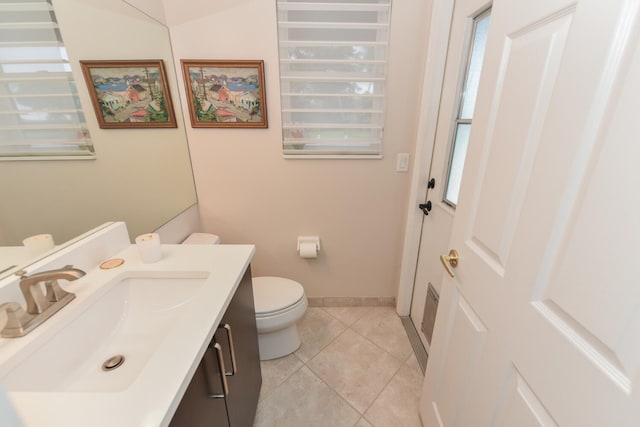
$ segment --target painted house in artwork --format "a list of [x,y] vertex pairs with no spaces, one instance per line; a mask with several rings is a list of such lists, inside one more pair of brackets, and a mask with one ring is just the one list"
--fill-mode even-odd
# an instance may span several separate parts
[[139,84],[133,84],[128,86],[125,92],[125,98],[127,103],[137,103],[144,99],[148,97],[147,91],[144,87]]
[[148,113],[145,109],[141,109],[134,112],[129,115],[129,121],[132,122],[144,122],[146,117]]
[[129,86],[125,92],[125,96],[127,103],[136,103],[140,102],[140,97],[138,91],[137,91],[131,86]]
[[147,110],[153,112],[160,112],[162,111],[162,107],[160,105],[157,100],[152,100],[147,106]]
[[219,102],[224,103],[228,103],[231,97],[231,93],[227,87],[221,84],[215,83],[210,89],[210,94],[212,99]]
[[112,93],[103,93],[100,101],[103,105],[109,109],[114,112],[124,107],[124,98],[118,94]]
[[223,109],[218,109],[214,112],[220,122],[236,122],[237,118],[235,114],[231,112],[227,111]]
[[119,82],[95,85],[99,92],[100,102],[111,111],[115,112],[131,104],[136,104],[150,97],[150,93],[146,88],[139,84],[131,84]]
[[247,111],[251,111],[254,107],[258,106],[258,100],[257,96],[249,92],[245,92],[235,97],[235,105],[238,107],[243,109]]

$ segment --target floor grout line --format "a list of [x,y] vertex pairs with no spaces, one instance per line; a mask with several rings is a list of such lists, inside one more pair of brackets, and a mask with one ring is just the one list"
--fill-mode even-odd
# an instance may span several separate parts
[[[304,366],[311,375],[322,383],[348,407],[352,409],[358,417],[352,427],[357,425],[362,421],[370,425],[375,427],[374,422],[370,421],[365,415],[380,398],[400,372],[410,361],[413,354],[413,350],[405,357],[399,357],[391,353],[368,337],[354,329],[353,326],[363,319],[367,314],[365,310],[350,324],[345,323],[338,317],[325,310],[329,307],[313,307],[318,309],[332,319],[338,321],[342,329],[338,334],[330,339],[311,356],[305,361],[297,354],[298,350],[292,354],[296,361],[300,363],[298,367],[288,374],[259,401],[261,405],[268,401],[295,375],[296,375]],[[362,412],[349,402],[345,397],[323,378],[311,367],[311,363],[348,331],[355,334],[399,363],[398,366]],[[402,327],[400,318],[398,317],[400,324],[400,330],[402,334],[406,334],[406,330]]]
[[[390,353],[367,337],[354,330],[350,327],[347,327],[319,351],[307,362],[302,361],[304,365],[317,377],[323,382],[336,394],[359,414],[364,418],[366,412],[376,401],[392,380],[398,373],[404,365],[406,361],[401,359]],[[389,379],[362,412],[356,408],[347,400],[342,395],[338,390],[336,390],[315,371],[312,367],[306,364],[311,362],[322,353],[322,352],[347,331],[349,330],[379,349],[380,350],[394,359],[400,362],[400,364],[390,377]],[[368,420],[366,421],[370,423],[372,423]]]

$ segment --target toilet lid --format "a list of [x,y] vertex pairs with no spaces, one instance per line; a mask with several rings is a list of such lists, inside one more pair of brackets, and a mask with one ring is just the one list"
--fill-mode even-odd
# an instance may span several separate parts
[[278,277],[254,277],[252,280],[256,314],[265,314],[282,310],[297,303],[304,297],[304,290],[301,284],[295,281],[289,279]]

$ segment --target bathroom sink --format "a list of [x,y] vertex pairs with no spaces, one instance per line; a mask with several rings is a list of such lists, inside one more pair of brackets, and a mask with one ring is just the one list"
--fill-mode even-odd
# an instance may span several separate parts
[[[132,245],[124,223],[114,223],[96,233],[31,265],[28,273],[56,270],[71,264],[87,274],[76,281],[59,283],[63,289],[75,294],[76,298],[28,334],[19,338],[0,338],[0,407],[8,399],[24,425],[30,427],[64,426],[69,427],[167,427],[185,392],[255,252],[254,245],[182,245],[166,244],[162,246],[162,259],[154,263],[143,263],[137,245]],[[20,298],[19,278],[12,276],[0,280],[0,293],[3,301],[24,303]],[[104,260],[125,259],[121,266],[103,269]],[[115,368],[106,371],[101,368],[107,360]],[[117,355],[124,355],[124,362],[118,366]],[[4,420],[0,415],[0,426]]]
[[128,272],[123,276],[114,277],[104,288],[106,292],[90,301],[86,301],[82,311],[65,319],[65,324],[44,335],[27,357],[11,369],[1,380],[8,392],[117,392],[127,389],[139,376],[169,333],[174,333],[176,321],[188,310],[189,303],[197,294],[209,275],[205,272],[174,273]]

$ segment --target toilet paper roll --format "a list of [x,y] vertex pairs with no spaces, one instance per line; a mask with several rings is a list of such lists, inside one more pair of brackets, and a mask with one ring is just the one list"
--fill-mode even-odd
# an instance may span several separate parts
[[299,249],[299,251],[300,257],[305,258],[317,258],[318,255],[317,246],[315,243],[301,243]]
[[159,261],[162,257],[162,251],[160,243],[160,236],[156,233],[150,233],[138,236],[135,240],[141,259],[143,263],[153,263]]
[[51,234],[41,234],[29,237],[23,240],[23,244],[27,249],[28,253],[32,256],[36,256],[46,252],[54,248],[55,245]]

